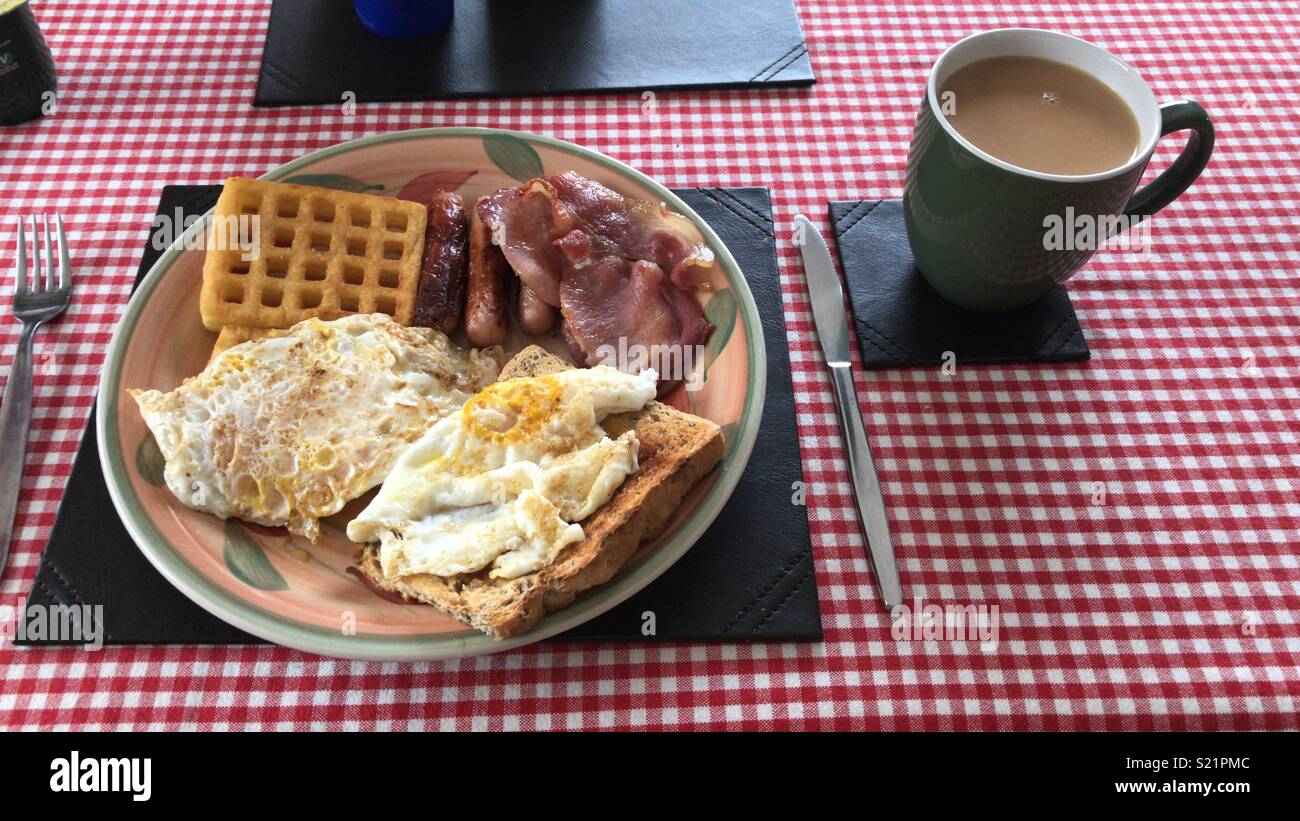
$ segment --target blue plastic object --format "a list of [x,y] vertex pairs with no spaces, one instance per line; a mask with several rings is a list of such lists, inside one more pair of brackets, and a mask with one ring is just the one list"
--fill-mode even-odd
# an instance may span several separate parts
[[409,39],[425,36],[450,24],[454,11],[454,0],[353,0],[358,17],[366,28],[378,36],[391,39]]

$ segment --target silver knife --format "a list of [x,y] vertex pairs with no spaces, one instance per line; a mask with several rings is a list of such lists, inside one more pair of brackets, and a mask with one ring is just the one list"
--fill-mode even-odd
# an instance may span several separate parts
[[881,599],[888,609],[902,603],[902,593],[882,491],[874,466],[854,386],[850,360],[848,320],[844,308],[843,290],[825,241],[816,227],[806,216],[799,215],[795,218],[802,241],[800,245],[815,325],[832,378],[848,463],[861,522],[863,526]]

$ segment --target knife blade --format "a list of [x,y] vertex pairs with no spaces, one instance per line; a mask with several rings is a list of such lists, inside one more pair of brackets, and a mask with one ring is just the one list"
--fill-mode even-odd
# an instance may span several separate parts
[[849,350],[849,332],[842,285],[833,265],[828,247],[816,226],[803,214],[795,218],[815,326],[831,376],[857,508],[867,543],[880,597],[886,607],[891,608],[902,602],[902,593],[881,486],[874,465],[854,386]]

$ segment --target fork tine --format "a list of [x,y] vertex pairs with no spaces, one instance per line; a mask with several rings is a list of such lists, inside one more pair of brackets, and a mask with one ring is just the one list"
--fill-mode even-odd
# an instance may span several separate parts
[[56,222],[60,253],[59,276],[58,288],[63,289],[70,287],[71,267],[70,258],[63,224],[60,215],[56,215]]
[[42,220],[44,236],[46,264],[45,277],[43,288],[45,292],[52,292],[56,287],[55,274],[54,246],[51,240],[51,236],[48,215],[42,215]]
[[30,267],[31,271],[30,280],[28,284],[29,292],[38,293],[42,292],[41,281],[41,257],[40,240],[35,215],[29,215],[29,221],[30,229],[32,234],[31,257]]
[[27,290],[27,266],[26,241],[23,221],[23,217],[17,217],[17,241],[15,287],[15,294],[25,294]]

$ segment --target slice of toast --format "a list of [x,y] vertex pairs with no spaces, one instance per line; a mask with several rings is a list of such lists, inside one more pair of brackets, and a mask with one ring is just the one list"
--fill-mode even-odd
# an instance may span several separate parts
[[[719,425],[653,400],[639,412],[607,417],[602,424],[612,438],[635,427],[639,441],[639,471],[625,480],[608,503],[580,523],[586,538],[564,550],[552,565],[516,579],[489,579],[487,570],[454,577],[419,575],[386,580],[380,568],[377,543],[360,547],[358,566],[375,586],[433,606],[499,640],[532,628],[545,613],[570,605],[578,593],[608,581],[633,555],[641,543],[661,534],[686,493],[714,468],[722,457],[725,442]],[[499,380],[542,375],[573,367],[540,347],[530,345],[504,366]]]

